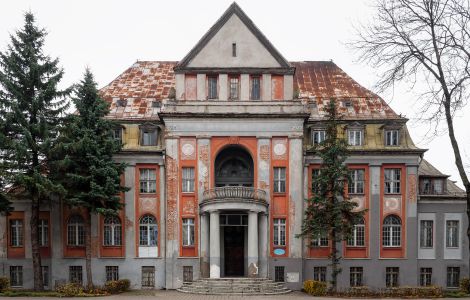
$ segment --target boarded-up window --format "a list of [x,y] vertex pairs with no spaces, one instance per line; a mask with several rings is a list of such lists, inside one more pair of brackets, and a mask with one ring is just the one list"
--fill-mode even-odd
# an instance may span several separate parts
[[196,100],[197,98],[197,76],[195,75],[186,75],[185,78],[185,99],[188,100]]
[[281,75],[273,75],[272,78],[272,99],[275,100],[282,100],[284,97],[284,77]]

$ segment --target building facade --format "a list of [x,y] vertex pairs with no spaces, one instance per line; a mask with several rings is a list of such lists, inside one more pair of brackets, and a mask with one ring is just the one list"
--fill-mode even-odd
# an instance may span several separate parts
[[[109,118],[118,120],[121,126],[111,133],[124,144],[123,150],[114,159],[128,164],[122,181],[131,189],[121,195],[125,208],[115,217],[92,216],[93,271],[96,284],[119,278],[130,279],[133,288],[179,288],[183,282],[205,277],[266,277],[286,282],[290,289],[299,289],[305,279],[327,280],[330,274],[328,257],[332,244],[325,235],[313,240],[299,238],[306,198],[310,197],[321,162],[311,148],[325,138],[324,107],[334,97],[344,118],[338,132],[348,141],[351,154],[346,162],[351,172],[352,181],[348,188],[350,199],[366,210],[362,224],[356,225],[353,238],[339,244],[343,271],[339,276],[339,287],[367,285],[376,288],[400,285],[438,285],[450,288],[458,286],[458,279],[468,273],[468,242],[465,234],[467,221],[462,190],[422,158],[425,151],[416,147],[410,137],[406,124],[407,120],[393,111],[382,98],[361,86],[331,61],[286,61],[235,2],[180,62],[138,61],[101,90],[101,96],[111,104]],[[85,282],[84,215],[78,210],[53,202],[41,212],[40,240],[47,288],[66,281]],[[15,201],[15,210],[9,217],[0,217],[0,274],[11,278],[14,287],[32,288],[32,268],[29,235],[29,202]]]

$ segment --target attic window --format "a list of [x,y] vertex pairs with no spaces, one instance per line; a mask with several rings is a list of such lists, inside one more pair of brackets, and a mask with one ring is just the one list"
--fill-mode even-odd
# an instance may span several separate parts
[[161,102],[159,101],[152,101],[152,108],[160,108],[161,106]]
[[344,100],[343,105],[344,103],[344,107],[348,108],[352,107],[352,102],[349,100]]
[[237,50],[236,43],[232,43],[232,56],[235,57],[237,56]]
[[122,99],[116,101],[116,106],[119,107],[125,107],[127,105],[127,101],[125,100],[120,100]]

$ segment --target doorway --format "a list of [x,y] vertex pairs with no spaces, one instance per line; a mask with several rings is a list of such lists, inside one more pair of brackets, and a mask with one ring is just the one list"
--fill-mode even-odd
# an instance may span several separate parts
[[224,264],[225,270],[224,275],[227,277],[240,277],[244,276],[244,255],[245,227],[241,226],[224,226]]

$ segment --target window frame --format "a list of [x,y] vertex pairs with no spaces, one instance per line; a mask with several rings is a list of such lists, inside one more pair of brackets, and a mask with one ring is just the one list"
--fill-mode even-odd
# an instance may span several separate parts
[[119,266],[105,266],[105,268],[106,282],[119,280]]
[[69,282],[72,283],[76,283],[80,285],[84,284],[83,283],[83,267],[74,265],[75,266],[69,266]]
[[[434,220],[433,220],[424,219],[419,221],[419,245],[421,249],[432,249],[434,246]],[[430,236],[430,241],[429,238],[429,234]],[[430,222],[430,226],[429,228],[429,224]]]
[[[157,193],[157,172],[155,168],[139,168],[139,193],[142,194],[153,194]],[[143,185],[141,184],[144,184],[145,189],[142,189]],[[145,175],[144,172],[148,172]]]
[[350,267],[350,287],[358,287],[363,286],[363,267]]
[[321,282],[326,282],[327,268],[326,266],[314,266],[313,269],[313,280]]
[[[158,146],[158,128],[154,126],[141,126],[139,130],[140,135],[139,144],[140,146],[147,147]],[[148,134],[151,138],[150,143],[146,143],[145,135]]]
[[11,218],[13,219],[9,219],[10,239],[9,246],[15,248],[19,248],[24,247],[24,220],[19,218]]
[[[153,266],[142,266],[141,269],[141,276],[142,274],[141,281],[141,287],[155,287],[155,267]],[[143,283],[149,283],[147,284],[143,285],[145,284]]]
[[365,235],[366,231],[365,222],[364,218],[362,218],[361,222],[353,226],[353,230],[352,233],[351,238],[346,240],[346,246],[349,247],[365,247],[366,245],[366,241],[365,243],[366,237]]
[[282,194],[286,193],[287,187],[287,168],[285,167],[274,167],[273,170],[273,193],[280,194]]
[[191,217],[187,218],[182,218],[182,246],[185,247],[194,247],[195,245],[195,218]]
[[68,217],[67,223],[67,235],[66,233],[67,241],[67,247],[85,247],[85,220],[82,215],[77,214],[73,214]]
[[419,285],[422,286],[431,286],[432,284],[432,268],[428,267],[421,267],[420,270]]
[[[257,101],[262,100],[262,76],[260,75],[250,75],[250,100],[252,100]],[[254,79],[258,79],[258,97],[254,97]]]
[[311,240],[310,243],[311,247],[318,248],[322,248],[329,247],[329,237],[327,232],[319,234],[317,238]]
[[285,247],[287,243],[287,228],[286,224],[287,224],[286,218],[273,218],[273,246],[278,247]]
[[[122,245],[122,224],[121,219],[117,216],[106,216],[103,221],[103,246],[108,247],[121,247]],[[106,235],[111,235],[107,238],[108,236]]]
[[[158,228],[158,222],[156,218],[151,214],[143,214],[139,220],[139,247],[158,247],[159,243],[158,239],[159,235]],[[143,239],[145,236],[145,240]]]
[[[400,146],[400,129],[385,129],[384,132],[385,142],[385,146],[395,147]],[[396,141],[396,144],[392,142]],[[393,136],[396,135],[395,137]]]
[[[241,88],[240,83],[240,75],[229,75],[228,78],[228,99],[231,100],[240,100],[240,92]],[[236,88],[236,96],[232,95],[232,87],[235,86]],[[235,85],[231,85],[233,84],[232,80],[236,80],[236,84]]]
[[[350,169],[349,172],[350,178],[351,180],[348,185],[348,194],[363,195],[365,194],[365,183],[366,185],[365,178],[365,173],[366,173],[364,168],[359,168],[357,169]],[[362,173],[362,181],[360,178],[359,173]]]
[[386,271],[385,274],[386,278],[385,279],[387,288],[394,287],[399,287],[399,267],[386,267]]
[[[193,167],[182,167],[181,173],[182,173],[181,179],[182,185],[182,193],[194,193],[195,191],[195,168]],[[187,177],[188,174],[184,171],[186,170],[190,170],[189,175],[189,177]]]
[[[447,219],[446,221],[445,219],[445,244],[446,248],[454,249],[458,249],[460,246],[459,240],[460,234],[460,220],[451,219]],[[449,222],[450,223],[455,221],[456,225],[457,226],[449,226]],[[452,233],[451,229],[455,229],[456,232]]]
[[[402,169],[400,168],[384,168],[383,175],[384,190],[384,194],[389,195],[397,195],[402,194],[402,186],[401,182],[402,178]],[[388,171],[392,172],[388,175],[387,176]],[[398,177],[396,176],[398,173]]]
[[[10,266],[9,271],[9,275],[10,283],[11,287],[23,287],[24,282],[23,273],[23,266]],[[12,279],[15,278],[14,280]]]
[[[362,146],[364,142],[364,137],[363,139],[364,134],[364,130],[362,129],[349,129],[347,130],[348,138],[348,145],[351,146]],[[358,137],[358,142],[357,140]]]
[[449,288],[457,288],[459,287],[460,275],[460,267],[452,266],[448,266],[446,270],[446,287]]
[[[218,75],[209,75],[205,78],[207,78],[207,100],[215,100],[219,98],[219,86],[218,88],[219,80]],[[212,94],[211,91],[212,84],[211,83],[212,79],[215,83],[215,95]]]
[[44,218],[40,218],[39,221],[38,231],[39,239],[39,243],[40,247],[49,247],[49,220]]
[[[311,141],[311,145],[315,146],[320,145],[327,139],[327,134],[325,129],[320,129],[312,128],[311,131],[310,135]],[[317,135],[318,138],[314,137]]]
[[[402,222],[400,217],[396,215],[388,215],[383,219],[382,226],[382,247],[387,248],[397,248],[402,246]],[[400,224],[393,223],[395,219]],[[386,223],[389,219],[391,223]],[[385,243],[387,240],[387,244]],[[399,242],[398,244],[395,242]]]

